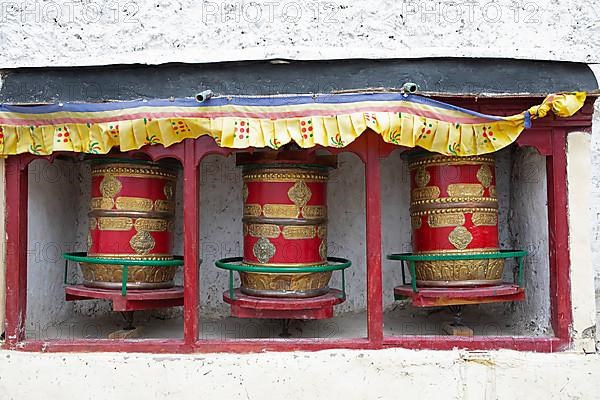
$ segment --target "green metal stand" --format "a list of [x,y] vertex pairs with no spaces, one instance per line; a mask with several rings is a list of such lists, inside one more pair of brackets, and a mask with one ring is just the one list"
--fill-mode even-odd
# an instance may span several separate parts
[[123,269],[121,287],[121,295],[126,296],[129,266],[148,266],[161,267],[182,266],[184,261],[182,256],[174,256],[172,260],[143,260],[121,259],[110,258],[88,257],[86,252],[73,252],[69,253],[63,253],[63,257],[65,258],[64,283],[68,284],[67,280],[68,274],[68,265],[69,261],[83,263],[117,265],[122,265]]
[[415,276],[416,272],[415,262],[420,261],[441,261],[464,260],[500,259],[506,259],[513,258],[517,259],[518,265],[518,269],[517,282],[519,287],[523,287],[523,258],[528,255],[528,252],[523,250],[501,250],[497,252],[483,253],[453,254],[422,254],[404,253],[390,254],[385,257],[390,260],[401,261],[403,285],[407,284],[405,277],[405,263],[407,262],[412,279],[411,284],[413,292],[418,292]]
[[229,270],[229,292],[231,300],[235,300],[234,285],[234,271],[243,272],[266,273],[299,273],[326,272],[340,270],[342,275],[341,276],[342,291],[341,298],[346,299],[345,282],[345,269],[349,268],[352,264],[349,260],[343,258],[333,257],[327,257],[329,264],[318,266],[301,266],[279,267],[267,267],[258,265],[242,264],[243,257],[230,257],[221,259],[216,261],[215,265],[221,269]]

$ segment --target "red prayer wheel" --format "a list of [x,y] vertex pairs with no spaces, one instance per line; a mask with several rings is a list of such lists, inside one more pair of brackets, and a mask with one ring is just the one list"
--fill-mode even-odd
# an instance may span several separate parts
[[[93,161],[91,169],[91,197],[89,217],[88,257],[136,260],[172,260],[172,229],[175,206],[175,193],[177,174],[175,169],[167,165],[145,161],[131,160],[124,161],[107,159]],[[149,266],[129,266],[127,288],[138,289],[150,289],[173,287],[173,278],[177,267]],[[123,266],[99,263],[80,263],[86,286],[114,289],[121,288]]]
[[[264,267],[302,267],[321,266],[327,264],[327,193],[328,167],[335,166],[335,158],[328,156],[322,157],[312,156],[310,160],[285,159],[287,152],[279,152],[276,156],[271,153],[254,155],[238,154],[238,165],[243,165],[243,195],[244,201],[243,234],[244,239],[243,264]],[[240,272],[241,286],[240,290],[246,294],[257,296],[284,297],[309,297],[324,294],[329,290],[327,286],[332,272],[283,273],[266,273]]]
[[[495,162],[493,156],[453,157],[422,153],[412,157],[409,162],[411,181],[411,220],[413,253],[418,254],[470,254],[499,251],[498,232],[498,203],[496,195]],[[420,261],[415,263],[417,284],[423,286],[471,286],[499,284],[502,280],[504,263],[502,259],[471,260]]]

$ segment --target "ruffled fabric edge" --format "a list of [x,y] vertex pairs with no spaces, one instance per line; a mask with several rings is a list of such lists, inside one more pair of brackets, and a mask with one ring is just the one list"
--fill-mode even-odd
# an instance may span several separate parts
[[[507,117],[487,116],[472,112],[476,117],[472,122],[467,118],[454,118],[462,112],[451,106],[446,108],[429,105],[421,106],[434,110],[429,115],[441,115],[434,117],[399,111],[371,112],[367,111],[335,113],[335,107],[329,115],[308,115],[286,118],[263,118],[249,117],[248,106],[240,107],[239,116],[195,117],[164,117],[152,112],[132,119],[120,119],[116,115],[114,121],[103,122],[46,124],[38,126],[30,125],[0,124],[0,156],[25,153],[48,155],[56,151],[67,151],[97,154],[105,154],[115,147],[123,151],[135,150],[148,145],[162,145],[167,147],[188,138],[197,138],[207,135],[211,136],[219,146],[231,148],[267,147],[275,149],[293,141],[303,148],[308,148],[318,145],[338,148],[347,146],[368,129],[380,135],[385,142],[406,147],[420,147],[440,154],[460,156],[479,155],[497,151],[513,143],[524,129],[530,126],[531,120],[544,117],[551,112],[559,117],[569,117],[578,111],[585,102],[586,94],[582,92],[548,95],[542,103],[519,114]],[[88,113],[93,121],[94,111]]]

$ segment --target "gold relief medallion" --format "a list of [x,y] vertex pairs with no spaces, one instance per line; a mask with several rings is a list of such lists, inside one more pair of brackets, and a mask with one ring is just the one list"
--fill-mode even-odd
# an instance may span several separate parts
[[328,250],[327,246],[327,242],[326,240],[322,240],[319,247],[319,254],[322,260],[327,260],[327,254]]
[[327,234],[327,226],[325,225],[319,225],[317,228],[317,234],[318,238],[322,238],[320,239],[326,238]]
[[421,216],[411,216],[411,225],[412,229],[420,229],[422,225],[422,220]]
[[276,249],[274,245],[268,239],[263,237],[258,240],[253,247],[253,253],[260,263],[266,263],[275,255]]
[[463,226],[458,226],[449,234],[448,239],[449,241],[456,249],[463,250],[470,244],[473,239],[472,234],[468,230],[468,229]]
[[491,185],[492,179],[492,172],[490,168],[487,164],[483,164],[479,169],[476,175],[477,179],[483,186],[483,187],[487,188]]
[[442,214],[431,214],[427,216],[428,225],[433,228],[446,227],[459,226],[464,225],[465,221],[465,217],[463,213],[444,213]]
[[440,194],[440,188],[436,186],[425,186],[427,187],[417,188],[413,189],[412,194],[412,201],[426,200],[439,198]]
[[264,204],[262,211],[264,216],[270,218],[298,218],[300,213],[300,209],[298,205],[282,204]]
[[171,200],[174,196],[174,194],[175,190],[172,182],[166,182],[163,189],[163,192],[167,200]]
[[142,211],[151,211],[154,205],[152,200],[147,198],[131,197],[118,197],[115,202],[116,208],[121,210]]
[[264,224],[244,224],[247,226],[248,234],[251,236],[255,237],[278,238],[281,233],[280,227],[278,225]]
[[474,212],[472,215],[472,223],[476,226],[496,226],[498,223],[498,217],[497,213]]
[[316,234],[316,227],[308,225],[309,226],[293,226],[289,225],[283,227],[282,233],[285,239],[307,239],[314,238]]
[[415,174],[415,182],[419,188],[425,187],[429,182],[431,177],[429,173],[425,167],[421,166],[417,170]]
[[489,196],[492,197],[497,197],[496,188],[496,186],[495,185],[491,185],[489,188]]
[[447,192],[449,196],[454,197],[482,197],[484,192],[484,187],[480,184],[449,184],[447,188]]
[[148,254],[154,247],[155,243],[154,239],[150,233],[146,231],[138,231],[130,240],[130,246],[137,254],[144,255]]
[[307,204],[311,197],[312,193],[309,188],[303,180],[298,180],[288,191],[288,196],[291,201],[299,208],[303,207]]
[[262,208],[260,204],[245,204],[244,206],[244,210],[243,212],[244,216],[248,216],[255,217],[260,216],[262,213]]
[[324,206],[309,206],[307,205],[302,208],[302,214],[304,218],[308,219],[312,219],[325,218],[327,213],[327,208]]
[[247,199],[249,194],[248,189],[248,187],[246,183],[244,183],[242,189],[243,200],[245,203]]
[[122,188],[122,184],[116,177],[111,174],[106,174],[100,184],[100,191],[103,197],[112,198],[119,193]]
[[133,226],[133,222],[132,218],[126,217],[98,217],[98,230],[128,231],[131,230]]
[[135,221],[134,225],[137,231],[164,231],[168,230],[169,226],[169,221],[165,219],[141,218],[139,218]]

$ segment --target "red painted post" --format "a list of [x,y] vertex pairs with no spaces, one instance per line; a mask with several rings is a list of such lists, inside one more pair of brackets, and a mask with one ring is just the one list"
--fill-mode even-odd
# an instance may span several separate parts
[[383,309],[382,286],[381,225],[381,204],[379,138],[374,132],[364,132],[367,136],[366,145],[365,179],[366,201],[366,219],[367,287],[367,324],[368,336],[371,343],[378,347],[383,344]]
[[27,168],[21,168],[21,157],[7,157],[5,166],[6,186],[6,233],[7,237],[6,272],[6,316],[5,323],[6,345],[10,348],[14,348],[17,343],[25,339],[25,327],[27,292],[27,237],[28,185],[28,179]]
[[183,201],[184,207],[184,342],[188,345],[192,345],[198,339],[199,333],[199,317],[198,313],[199,305],[199,192],[199,166],[195,158],[195,143],[191,140],[186,140],[184,150],[184,197]]
[[550,283],[551,309],[552,325],[555,336],[560,339],[562,345],[566,346],[571,342],[570,331],[572,319],[569,270],[570,266],[568,238],[569,240],[567,208],[567,188],[566,131],[562,129],[554,129],[552,133],[552,155],[547,158],[548,225],[549,237]]

